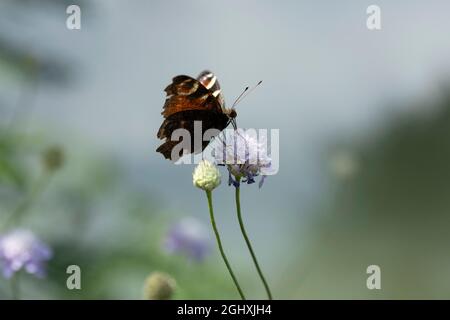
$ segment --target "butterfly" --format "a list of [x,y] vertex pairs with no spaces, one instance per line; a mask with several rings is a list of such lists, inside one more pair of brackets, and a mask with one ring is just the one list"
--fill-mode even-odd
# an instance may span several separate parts
[[[236,129],[236,124],[235,119],[237,115],[234,105],[230,108],[225,108],[225,103],[217,77],[212,72],[205,70],[195,79],[189,76],[183,75],[178,75],[172,79],[172,83],[165,88],[166,98],[162,113],[164,120],[157,133],[157,138],[165,141],[155,150],[160,153],[167,159],[174,161],[178,160],[183,155],[202,152],[208,145],[213,137],[206,141],[202,141],[197,147],[194,141],[194,121],[201,121],[201,133],[203,138],[203,133],[209,129],[217,129],[219,132],[224,130],[231,122]],[[191,139],[190,144],[191,148],[184,148],[177,151],[173,152],[174,147],[182,142],[182,137],[172,140],[172,133],[178,129],[184,129],[189,132]]]

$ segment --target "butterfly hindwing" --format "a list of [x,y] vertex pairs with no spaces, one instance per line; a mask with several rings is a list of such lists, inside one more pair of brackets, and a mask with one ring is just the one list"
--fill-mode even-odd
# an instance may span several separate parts
[[190,134],[191,139],[189,149],[184,151],[184,154],[197,153],[203,151],[209,143],[209,141],[202,141],[200,145],[195,145],[194,128],[195,121],[201,121],[202,134],[209,129],[216,129],[220,131],[224,129],[228,121],[228,117],[224,114],[218,114],[214,116],[211,115],[211,111],[203,110],[205,111],[197,110],[187,110],[189,111],[184,111],[174,114],[164,121],[162,128],[167,135],[166,140],[156,151],[163,154],[166,159],[170,159],[174,161],[178,160],[183,154],[176,154],[172,156],[171,152],[174,146],[183,141],[182,136],[180,140],[172,141],[171,138],[173,131],[180,128],[187,130]]

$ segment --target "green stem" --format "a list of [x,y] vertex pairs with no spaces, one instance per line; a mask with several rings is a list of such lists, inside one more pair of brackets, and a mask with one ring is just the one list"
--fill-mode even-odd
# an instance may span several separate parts
[[225,264],[230,274],[237,289],[242,300],[246,300],[246,299],[236,278],[233,272],[226,256],[223,249],[220,237],[215,221],[212,202],[212,195],[211,191],[206,191],[207,196],[210,215],[211,222],[216,238],[219,249]]
[[12,300],[18,300],[20,299],[19,288],[19,272],[16,272],[10,280],[11,286]]
[[4,228],[8,226],[14,222],[19,222],[27,211],[31,208],[35,201],[45,189],[50,179],[51,175],[51,171],[44,171],[38,179],[36,183],[29,194],[15,209],[6,220],[4,224]]
[[235,194],[237,214],[241,231],[246,243],[251,255],[256,268],[260,278],[263,283],[264,286],[269,299],[269,301],[273,299],[271,291],[263,274],[258,262],[250,241],[243,223],[241,212],[240,197],[240,187],[236,187],[235,190]]

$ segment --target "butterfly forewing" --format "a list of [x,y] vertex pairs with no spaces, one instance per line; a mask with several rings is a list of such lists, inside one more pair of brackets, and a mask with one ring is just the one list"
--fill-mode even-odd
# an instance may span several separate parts
[[211,71],[207,70],[201,72],[197,78],[198,81],[207,89],[211,92],[214,97],[216,97],[221,107],[223,108],[225,107],[225,103],[218,79],[217,78]]
[[197,80],[187,76],[178,76],[173,78],[173,82],[165,89],[167,96],[163,109],[162,115],[166,118],[178,112],[190,110],[214,110],[221,111],[221,107],[216,99],[208,89],[207,89]]

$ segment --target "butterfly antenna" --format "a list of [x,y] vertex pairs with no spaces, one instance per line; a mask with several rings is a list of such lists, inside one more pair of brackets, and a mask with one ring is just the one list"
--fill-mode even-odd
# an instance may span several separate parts
[[232,105],[231,109],[232,108],[234,108],[241,98],[249,89],[248,85],[243,91],[236,99]]
[[262,81],[261,79],[258,83],[249,90],[249,87],[246,87],[246,88],[236,100],[233,104],[232,108],[240,102],[246,97],[262,83]]

